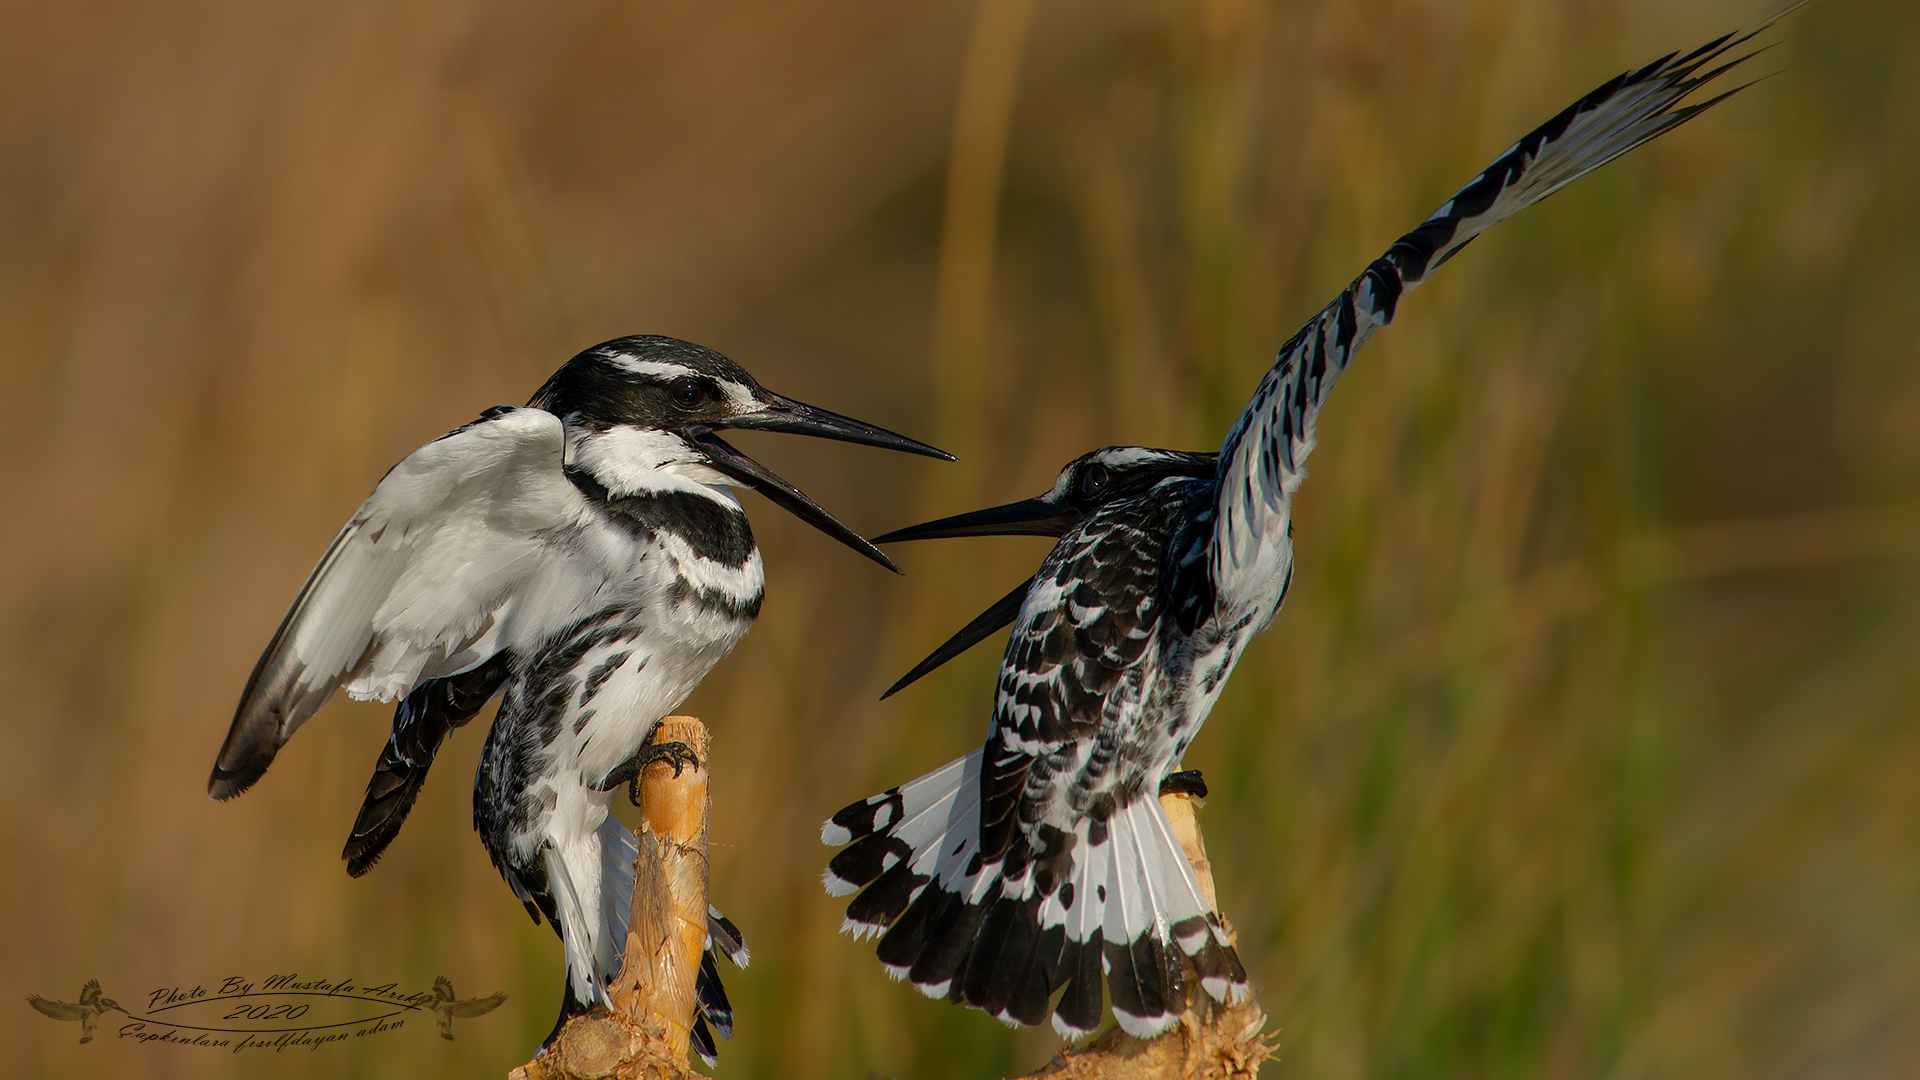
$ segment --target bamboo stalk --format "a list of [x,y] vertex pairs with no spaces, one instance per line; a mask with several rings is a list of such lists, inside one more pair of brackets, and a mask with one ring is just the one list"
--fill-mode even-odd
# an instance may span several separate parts
[[528,1064],[512,1071],[508,1080],[681,1080],[698,1076],[687,1063],[690,1031],[697,1006],[696,984],[706,933],[708,869],[707,840],[710,735],[697,718],[669,716],[659,723],[649,745],[679,742],[690,748],[698,760],[678,772],[665,761],[649,765],[640,777],[641,815],[630,922],[621,971],[610,988],[611,1009],[599,1008],[569,1021],[551,1045]]
[[[1085,1046],[1065,1051],[1040,1069],[1016,1080],[1253,1080],[1261,1063],[1273,1055],[1274,1048],[1262,1034],[1267,1019],[1251,995],[1239,1004],[1220,1004],[1206,995],[1196,979],[1189,979],[1187,1009],[1174,1026],[1152,1040],[1136,1039],[1115,1026]],[[1169,793],[1160,797],[1175,834],[1194,869],[1206,900],[1218,911],[1211,869],[1195,812],[1201,801],[1189,795]],[[1221,920],[1231,939],[1233,931],[1222,915]]]

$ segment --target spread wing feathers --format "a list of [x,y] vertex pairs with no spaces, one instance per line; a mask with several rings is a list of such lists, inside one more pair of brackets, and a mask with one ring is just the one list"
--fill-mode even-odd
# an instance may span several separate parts
[[[1165,674],[1160,663],[1161,569],[1163,548],[1179,517],[1180,500],[1147,498],[1107,506],[1062,538],[1034,577],[1003,656],[982,784],[980,843],[983,859],[1005,858],[1016,834],[1030,835],[1040,821],[1061,822],[1084,811],[1063,806],[1070,783],[1084,793],[1111,787],[1118,779],[1114,755],[1122,741],[1152,740],[1149,700],[1156,689],[1148,684]],[[1138,787],[1155,789],[1158,777]]]
[[562,473],[564,438],[560,419],[540,409],[501,407],[416,451],[390,470],[334,541],[309,578],[253,671],[210,779],[209,793],[224,800],[242,792],[266,770],[280,746],[343,685],[356,697],[393,700],[429,679],[458,673],[493,655],[510,602],[569,610],[594,582],[552,582],[537,590],[521,587],[544,566],[539,556],[553,533],[577,521],[586,503]]
[[980,774],[984,751],[977,751],[917,780],[845,808],[822,828],[825,842],[848,845],[832,859],[826,878],[828,890],[838,896],[865,888],[849,905],[842,929],[859,937],[880,935],[879,958],[895,978],[910,978],[923,993],[980,1008],[1011,1024],[1039,1024],[1049,1017],[1063,1036],[1078,1038],[1097,1026],[1103,1011],[1103,981],[1122,1029],[1144,1038],[1165,1030],[1186,1007],[1186,979],[1197,976],[1204,991],[1220,1001],[1245,995],[1245,974],[1154,797],[1136,799],[1105,818],[1081,817],[1072,833],[1036,829],[1037,845],[1020,842],[1006,860],[983,861],[979,845]]
[[426,682],[407,696],[398,707],[389,741],[383,748],[343,853],[350,874],[357,878],[370,870],[397,834],[416,799],[441,744],[454,728],[465,725],[499,692],[509,673],[509,654],[501,652],[479,666],[460,674]]
[[1629,151],[1682,124],[1741,88],[1696,103],[1682,104],[1695,91],[1751,56],[1724,57],[1806,0],[1790,0],[1748,29],[1721,37],[1684,55],[1672,55],[1608,81],[1521,139],[1415,229],[1398,240],[1353,283],[1288,341],[1223,443],[1215,496],[1218,512],[1210,552],[1215,587],[1230,600],[1239,576],[1269,578],[1273,568],[1264,564],[1286,528],[1288,499],[1305,475],[1301,467],[1313,446],[1316,417],[1333,385],[1369,335],[1391,322],[1402,294],[1421,283],[1481,232]]
[[506,996],[502,991],[483,998],[453,1000],[447,1006],[452,1016],[461,1018],[474,1017],[486,1014],[504,1003]]
[[27,1000],[30,1005],[44,1015],[59,1020],[67,1021],[78,1020],[93,1011],[90,1007],[43,998],[37,995],[30,995]]

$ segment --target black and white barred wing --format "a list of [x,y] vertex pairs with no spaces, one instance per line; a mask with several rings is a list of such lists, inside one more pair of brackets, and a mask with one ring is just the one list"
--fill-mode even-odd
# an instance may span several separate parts
[[[541,572],[548,535],[577,523],[585,502],[561,472],[565,439],[559,418],[539,409],[501,408],[419,449],[390,470],[331,545],[291,607],[248,682],[209,784],[210,795],[224,799],[241,793],[264,773],[280,746],[343,685],[354,697],[393,700],[427,680],[467,670],[492,658],[505,622],[538,614],[505,610],[530,577]],[[561,609],[578,602],[563,582],[521,601]]]
[[1303,462],[1314,446],[1316,418],[1332,387],[1372,332],[1391,322],[1403,293],[1420,284],[1481,232],[1631,150],[1680,125],[1739,89],[1691,104],[1686,99],[1752,54],[1722,59],[1807,0],[1788,0],[1747,30],[1721,37],[1685,55],[1672,55],[1605,83],[1521,139],[1411,232],[1400,238],[1341,294],[1288,341],[1222,445],[1210,552],[1214,588],[1224,604],[1270,596],[1284,572],[1288,500],[1304,477]]
[[1003,659],[995,720],[985,747],[918,780],[844,809],[823,827],[823,841],[849,845],[832,860],[824,882],[836,896],[865,888],[849,905],[843,931],[880,935],[879,957],[893,975],[909,979],[924,992],[983,1009],[1008,1023],[1052,1023],[1070,1038],[1093,1030],[1103,1013],[1103,982],[1122,1027],[1144,1037],[1165,1029],[1186,1006],[1186,973],[1197,972],[1209,994],[1225,999],[1245,978],[1156,799],[1167,736],[1150,720],[1155,676],[1161,669],[1157,576],[1167,507],[1155,506],[1148,522],[1105,512],[1064,537],[1034,580]]
[[57,1020],[68,1021],[81,1020],[93,1011],[89,1006],[42,998],[36,994],[28,997],[28,1003],[44,1015]]

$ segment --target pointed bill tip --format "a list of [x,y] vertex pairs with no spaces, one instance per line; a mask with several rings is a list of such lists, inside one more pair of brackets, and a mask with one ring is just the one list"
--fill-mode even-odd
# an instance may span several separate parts
[[889,688],[881,697],[883,701],[1011,623],[1017,616],[1033,581],[1023,581],[951,637]]
[[840,521],[791,484],[731,446],[710,429],[696,428],[689,433],[693,441],[703,448],[710,466],[733,481],[758,492],[797,517],[896,574],[905,574],[895,562],[866,539]]

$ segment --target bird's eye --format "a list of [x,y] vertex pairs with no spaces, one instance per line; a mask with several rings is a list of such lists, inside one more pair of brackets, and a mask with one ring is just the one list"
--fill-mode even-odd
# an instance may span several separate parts
[[1103,490],[1109,482],[1110,472],[1105,466],[1098,464],[1092,464],[1083,472],[1081,480],[1081,487],[1084,494],[1093,495]]
[[680,377],[670,382],[667,388],[669,398],[674,405],[682,409],[692,409],[708,403],[714,398],[711,387],[702,380],[692,377]]

